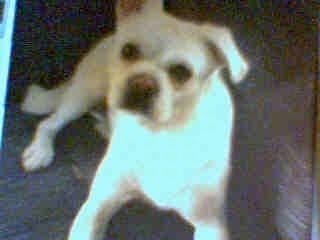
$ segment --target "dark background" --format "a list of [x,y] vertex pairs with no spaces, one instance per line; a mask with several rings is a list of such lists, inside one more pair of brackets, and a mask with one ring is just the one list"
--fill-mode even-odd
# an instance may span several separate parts
[[[185,19],[223,23],[231,28],[240,47],[251,63],[252,69],[246,80],[234,89],[234,94],[237,110],[232,159],[233,172],[229,188],[227,206],[228,222],[232,240],[258,240],[287,239],[297,240],[310,239],[312,196],[312,161],[314,143],[315,85],[317,62],[317,4],[312,1],[166,1],[166,10]],[[94,170],[105,148],[105,143],[92,129],[93,120],[86,116],[72,123],[59,134],[56,142],[57,160],[47,169],[36,173],[24,174],[19,166],[20,154],[31,139],[35,127],[41,118],[22,113],[18,107],[30,83],[38,83],[49,88],[68,78],[83,55],[102,37],[114,30],[114,14],[113,1],[82,1],[78,0],[30,1],[18,1],[13,43],[12,62],[9,84],[0,172],[0,239],[15,240],[64,239],[72,219],[85,197]],[[109,234],[112,239],[192,239],[192,229],[173,213],[160,212],[140,203],[131,203],[120,211],[113,219]]]

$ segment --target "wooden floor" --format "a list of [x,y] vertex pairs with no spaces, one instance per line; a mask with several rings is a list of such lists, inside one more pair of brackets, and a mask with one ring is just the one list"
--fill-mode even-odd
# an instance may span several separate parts
[[[233,28],[237,41],[251,62],[252,70],[245,82],[236,87],[234,94],[237,110],[232,159],[233,171],[228,194],[227,212],[231,238],[235,240],[250,239],[269,240],[278,239],[277,228],[289,239],[309,239],[311,223],[313,130],[314,122],[314,85],[316,69],[316,41],[310,8],[293,7],[293,10],[277,11],[273,15],[258,8],[254,11],[247,6],[231,5],[207,6],[200,4],[195,15],[224,22]],[[100,8],[87,6],[87,10],[82,10],[82,18],[77,29],[67,29],[67,23],[79,20],[71,8],[66,7],[64,18],[58,16],[51,30],[44,30],[47,23],[39,20],[28,17],[38,14],[41,7],[47,7],[47,16],[57,13],[57,6],[50,4],[43,6],[41,1],[35,1],[29,5],[18,0],[18,14],[11,76],[5,123],[4,140],[0,161],[0,240],[20,240],[65,239],[70,222],[83,201],[94,170],[107,144],[92,130],[93,120],[86,116],[74,122],[59,134],[56,143],[56,162],[46,170],[30,174],[23,173],[19,165],[21,152],[31,139],[33,131],[40,118],[22,113],[19,109],[19,103],[28,84],[35,82],[50,85],[50,81],[56,83],[58,77],[69,75],[76,61],[88,46],[98,38],[99,34],[83,39],[65,34],[71,31],[75,33],[84,32],[86,27],[105,33],[112,28],[112,21],[102,15],[109,13],[111,7]],[[131,203],[114,217],[108,239],[192,239],[192,228],[172,213],[159,212],[140,203]],[[174,3],[169,6],[178,14],[189,14],[192,1],[185,1],[190,3],[183,11],[177,9]],[[37,37],[26,30],[26,21],[40,31]],[[86,26],[83,19],[92,17],[97,24]],[[50,44],[57,45],[59,51],[50,54]],[[75,44],[82,45],[82,50],[78,52],[73,49]],[[61,38],[52,39],[54,33]],[[76,1],[81,8],[82,1]],[[247,19],[250,14],[252,21]],[[43,44],[39,39],[46,40]],[[64,1],[57,1],[57,5]]]

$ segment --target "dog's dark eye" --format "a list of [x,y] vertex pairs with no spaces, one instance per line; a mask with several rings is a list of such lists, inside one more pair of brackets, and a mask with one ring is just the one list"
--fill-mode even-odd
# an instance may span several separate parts
[[130,43],[130,42],[124,45],[121,50],[121,56],[124,60],[133,61],[137,60],[141,57],[141,53],[139,47],[139,46],[134,43]]
[[170,76],[176,83],[181,84],[182,84],[189,80],[192,76],[192,72],[188,67],[183,64],[173,64],[168,67],[168,72]]

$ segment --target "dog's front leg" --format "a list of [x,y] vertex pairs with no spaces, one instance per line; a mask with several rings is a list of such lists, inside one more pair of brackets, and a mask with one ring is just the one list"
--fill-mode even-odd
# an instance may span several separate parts
[[228,177],[228,173],[225,173],[225,176],[220,179],[218,184],[213,185],[211,184],[196,184],[195,187],[183,194],[177,195],[175,199],[172,199],[169,206],[171,206],[179,212],[183,218],[193,224],[194,228],[194,240],[227,240],[229,239],[224,211],[225,193]]
[[[188,214],[185,213],[185,211],[181,211],[181,206],[178,212],[182,214],[183,217],[193,224],[194,228],[194,235],[193,240],[227,240],[229,239],[226,225],[224,217],[222,213],[222,206],[216,202],[211,196],[207,196],[209,197],[201,199],[201,205],[202,206],[196,206],[200,203],[193,203],[193,206],[187,208]],[[200,211],[197,213],[195,212]]]
[[88,91],[87,86],[75,83],[69,85],[61,99],[60,103],[55,112],[41,122],[38,126],[33,140],[23,153],[22,158],[22,165],[25,171],[31,171],[48,166],[52,162],[54,153],[53,146],[53,142],[57,132],[67,124],[73,120],[79,117],[84,113],[101,97],[102,92],[96,91]]

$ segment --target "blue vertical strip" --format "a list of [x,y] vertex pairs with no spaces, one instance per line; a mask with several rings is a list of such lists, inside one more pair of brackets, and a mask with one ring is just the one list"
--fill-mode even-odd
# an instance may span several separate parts
[[[314,176],[313,195],[313,201],[312,228],[312,240],[316,240],[320,239],[320,216],[319,218],[320,211],[320,207],[319,203],[320,199],[320,184],[319,186],[320,180],[320,168],[319,159],[317,159],[318,155],[316,153],[316,158],[314,162],[315,162],[314,167]],[[320,139],[318,138],[317,140],[319,141]],[[319,152],[319,150],[315,150],[318,152]]]
[[15,12],[16,4],[16,0],[0,0],[0,2],[2,5],[2,12],[0,20],[0,150],[2,145],[2,136],[4,121],[5,105],[7,86],[8,76],[10,65],[10,60],[12,40],[13,30],[14,26]]

